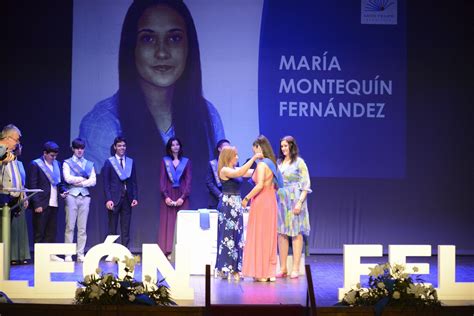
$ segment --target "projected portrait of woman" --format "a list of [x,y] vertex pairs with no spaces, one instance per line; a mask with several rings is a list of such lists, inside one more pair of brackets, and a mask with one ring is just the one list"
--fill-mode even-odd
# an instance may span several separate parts
[[[151,156],[149,150],[156,151],[159,158],[164,150],[164,145],[172,136],[178,136],[184,143],[189,144],[187,154],[199,171],[200,161],[204,170],[217,140],[225,137],[221,119],[215,107],[203,97],[199,46],[195,26],[189,10],[182,1],[164,0],[135,0],[128,9],[122,27],[119,54],[119,90],[113,96],[98,103],[82,120],[80,126],[80,137],[85,139],[89,157],[100,169],[108,155],[110,144],[117,135],[122,134],[129,139],[132,154],[143,165],[150,167],[146,162]],[[201,177],[196,175],[196,186]],[[201,176],[204,185],[205,173]],[[149,163],[160,165],[154,160]]]

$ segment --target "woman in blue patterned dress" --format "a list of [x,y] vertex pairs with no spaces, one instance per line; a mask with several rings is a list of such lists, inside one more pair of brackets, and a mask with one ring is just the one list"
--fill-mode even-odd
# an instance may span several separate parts
[[295,139],[291,136],[286,136],[281,139],[280,146],[280,153],[278,163],[278,167],[283,177],[284,187],[278,191],[278,241],[279,255],[281,270],[276,276],[279,277],[285,277],[288,275],[287,260],[289,244],[289,240],[291,237],[293,253],[293,266],[291,270],[290,278],[298,278],[300,262],[303,248],[303,235],[309,236],[310,228],[307,200],[307,194],[311,192],[310,186],[311,186],[308,169],[303,159],[299,157],[298,148]]
[[236,167],[238,160],[238,153],[235,147],[228,146],[223,148],[219,156],[218,167],[218,173],[222,186],[222,196],[217,208],[219,212],[218,221],[217,257],[215,268],[218,270],[221,277],[233,277],[238,281],[242,270],[242,262],[243,242],[242,238],[243,230],[243,209],[241,205],[242,199],[241,200],[240,190],[242,182],[242,177],[250,177],[253,171],[250,168],[257,158],[262,158],[262,154],[256,154],[247,162],[241,167]]

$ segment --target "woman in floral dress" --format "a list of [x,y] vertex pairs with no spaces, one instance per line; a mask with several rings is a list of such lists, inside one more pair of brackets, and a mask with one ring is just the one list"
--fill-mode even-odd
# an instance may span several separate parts
[[241,205],[242,200],[240,193],[240,189],[242,182],[242,177],[251,177],[252,171],[250,168],[257,158],[261,158],[262,154],[256,154],[246,163],[241,167],[236,167],[238,159],[237,148],[228,146],[223,148],[219,156],[218,167],[218,172],[222,187],[222,197],[218,206],[219,215],[218,220],[218,238],[216,268],[222,277],[233,277],[238,281],[242,270],[242,256],[243,242],[242,238],[243,228],[243,209]]
[[308,169],[303,159],[299,157],[298,148],[295,139],[291,136],[284,136],[280,143],[280,153],[278,163],[278,167],[283,177],[284,187],[278,191],[278,242],[281,271],[275,276],[280,277],[285,277],[288,275],[287,262],[289,243],[290,238],[292,242],[293,256],[293,266],[291,270],[290,278],[298,278],[299,274],[299,269],[303,246],[303,235],[309,236],[310,228],[307,200],[307,194],[311,192],[310,186],[311,186]]

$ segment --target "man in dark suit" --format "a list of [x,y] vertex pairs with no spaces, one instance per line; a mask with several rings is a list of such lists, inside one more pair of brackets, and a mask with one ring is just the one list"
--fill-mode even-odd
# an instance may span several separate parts
[[[56,243],[58,207],[58,196],[65,197],[67,192],[61,180],[61,169],[56,159],[59,151],[59,147],[55,142],[49,141],[43,145],[43,156],[32,161],[29,167],[27,179],[27,187],[31,189],[41,189],[44,191],[31,197],[30,205],[34,211],[33,215],[34,243]],[[62,258],[52,255],[51,258],[52,261],[63,261]]]
[[221,185],[217,170],[218,170],[218,161],[219,155],[223,147],[230,146],[230,142],[226,139],[222,139],[218,141],[215,149],[215,153],[216,159],[209,161],[208,165],[208,169],[206,179],[206,185],[208,189],[209,193],[208,204],[208,209],[217,209],[218,204],[221,196],[222,196]]
[[107,159],[104,164],[102,171],[106,201],[106,207],[108,211],[108,235],[117,235],[118,218],[120,217],[121,237],[121,244],[127,247],[130,240],[130,236],[131,208],[138,204],[137,195],[137,186],[135,166],[133,160],[125,155],[126,149],[126,140],[119,136],[115,138],[112,149],[116,153]]

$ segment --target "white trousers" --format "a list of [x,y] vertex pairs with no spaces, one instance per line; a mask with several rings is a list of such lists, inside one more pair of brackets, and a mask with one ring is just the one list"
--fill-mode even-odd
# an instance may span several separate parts
[[66,198],[66,208],[65,206],[66,213],[65,238],[65,243],[72,243],[74,238],[74,232],[77,220],[77,256],[83,256],[87,238],[87,234],[86,230],[90,203],[90,197],[81,195],[77,196],[68,195]]

